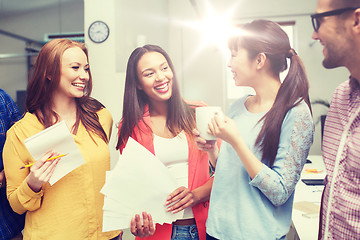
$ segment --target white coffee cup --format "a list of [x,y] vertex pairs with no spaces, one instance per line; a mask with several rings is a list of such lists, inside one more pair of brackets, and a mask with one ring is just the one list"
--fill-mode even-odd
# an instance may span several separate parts
[[197,128],[200,133],[200,137],[201,137],[207,140],[215,140],[218,139],[214,136],[208,133],[208,125],[214,116],[217,115],[223,118],[223,113],[220,107],[216,106],[208,106],[204,107],[197,107],[196,110],[196,122]]

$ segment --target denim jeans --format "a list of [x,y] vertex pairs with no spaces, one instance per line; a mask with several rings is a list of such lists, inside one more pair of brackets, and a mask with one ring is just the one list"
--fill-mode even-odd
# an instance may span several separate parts
[[199,240],[199,237],[197,227],[196,225],[177,225],[173,224],[171,240]]

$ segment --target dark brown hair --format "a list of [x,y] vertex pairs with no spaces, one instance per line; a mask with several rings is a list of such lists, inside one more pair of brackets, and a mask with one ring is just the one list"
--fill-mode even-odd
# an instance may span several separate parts
[[163,55],[168,63],[174,75],[172,82],[172,95],[168,102],[168,109],[166,125],[172,134],[176,135],[183,130],[187,133],[191,135],[193,130],[196,126],[195,121],[194,111],[185,103],[181,97],[173,64],[169,56],[161,47],[154,45],[144,45],[146,46],[136,48],[130,55],[127,65],[125,85],[123,107],[123,111],[120,131],[116,148],[117,150],[126,144],[127,140],[134,132],[134,128],[139,126],[138,122],[142,121],[146,124],[143,119],[143,115],[145,111],[145,107],[150,104],[148,97],[145,92],[137,88],[140,83],[137,71],[138,63],[143,55],[148,52],[157,52]]
[[[27,111],[36,115],[41,124],[46,128],[54,124],[59,120],[59,116],[52,109],[52,98],[53,94],[57,89],[59,85],[61,77],[61,63],[63,54],[68,48],[78,47],[82,49],[88,60],[88,53],[84,44],[66,39],[54,39],[45,44],[40,51],[32,70],[29,75],[29,79],[27,88],[26,107]],[[85,88],[83,97],[76,99],[77,107],[77,115],[73,130],[76,132],[81,121],[88,132],[90,131],[96,134],[106,142],[108,142],[108,138],[98,119],[96,112],[104,107],[100,102],[90,97],[92,89],[92,81],[90,69],[89,70],[89,80]]]
[[256,20],[252,22],[241,26],[243,33],[229,39],[229,49],[237,51],[240,46],[247,50],[250,60],[253,60],[260,53],[264,53],[270,63],[272,72],[276,77],[281,72],[287,69],[287,58],[290,58],[290,67],[287,75],[280,87],[272,107],[259,122],[263,121],[263,125],[257,138],[255,144],[261,147],[262,153],[262,161],[268,161],[270,167],[273,165],[278,149],[282,123],[287,112],[304,100],[311,111],[308,89],[309,91],[309,85],[303,64],[300,58],[290,46],[289,39],[287,35],[277,23],[266,20]]

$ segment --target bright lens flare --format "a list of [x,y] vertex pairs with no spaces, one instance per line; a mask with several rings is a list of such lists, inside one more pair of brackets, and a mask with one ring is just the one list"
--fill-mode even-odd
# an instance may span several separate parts
[[216,13],[211,13],[206,20],[202,21],[200,25],[200,30],[203,31],[203,43],[206,45],[210,44],[222,48],[226,48],[227,46],[227,41],[230,36],[238,33],[239,29],[231,25],[230,20],[230,14],[218,15],[214,14]]
[[[182,29],[184,29],[185,34],[194,34],[195,38],[193,44],[197,45],[192,48],[193,51],[187,55],[185,64],[184,68],[191,65],[198,55],[201,55],[201,52],[212,47],[218,50],[227,58],[229,53],[228,41],[231,36],[238,35],[242,35],[246,34],[238,26],[234,25],[234,21],[233,17],[234,11],[238,8],[234,6],[225,11],[221,13],[216,12],[213,7],[209,3],[203,8],[205,11],[199,13],[199,19],[190,21],[176,19],[172,19],[172,24],[178,26]],[[238,1],[236,5],[243,1]]]

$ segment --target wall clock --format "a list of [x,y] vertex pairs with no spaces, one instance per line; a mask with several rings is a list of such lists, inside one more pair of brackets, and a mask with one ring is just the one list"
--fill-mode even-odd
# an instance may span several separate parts
[[101,43],[105,41],[108,38],[109,34],[109,28],[107,24],[105,22],[101,21],[94,21],[90,26],[88,30],[89,39],[96,43]]

